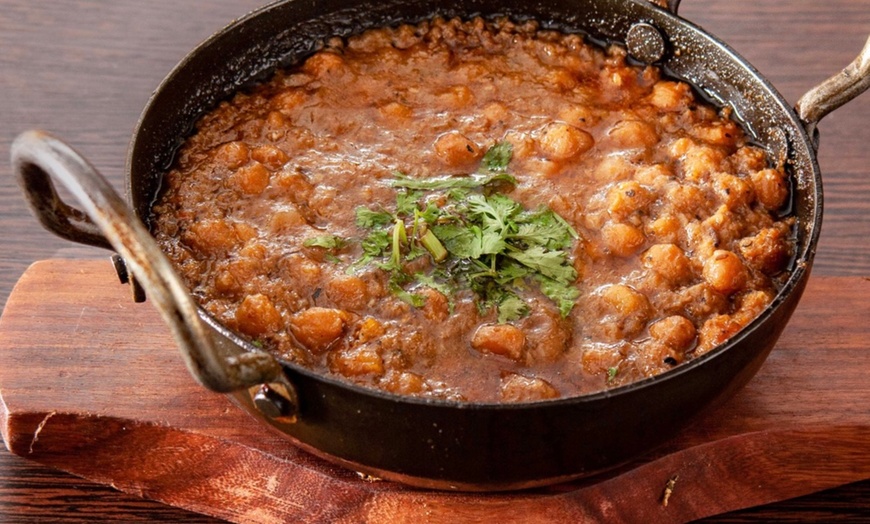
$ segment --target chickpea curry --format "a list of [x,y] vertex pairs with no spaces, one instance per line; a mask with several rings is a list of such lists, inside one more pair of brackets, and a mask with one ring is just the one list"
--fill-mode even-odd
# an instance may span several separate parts
[[153,233],[201,305],[221,322],[282,359],[365,386],[400,394],[479,402],[520,402],[582,395],[653,376],[707,352],[735,334],[769,305],[785,277],[794,248],[789,179],[723,110],[706,103],[686,84],[665,78],[657,67],[632,65],[621,46],[600,47],[577,35],[541,29],[535,22],[435,19],[418,24],[372,30],[346,39],[334,38],[297,66],[277,72],[272,79],[225,102],[201,118],[193,135],[182,145],[153,210]]

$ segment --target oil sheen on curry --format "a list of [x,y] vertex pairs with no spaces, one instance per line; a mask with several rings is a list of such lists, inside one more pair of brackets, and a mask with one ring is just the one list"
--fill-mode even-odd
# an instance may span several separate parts
[[153,233],[201,305],[221,322],[287,361],[359,384],[398,394],[478,402],[520,402],[583,395],[662,373],[719,345],[758,315],[772,301],[793,256],[793,218],[782,215],[791,195],[787,176],[728,116],[699,98],[688,85],[664,78],[660,69],[630,64],[622,47],[600,48],[578,35],[542,30],[533,22],[438,20],[370,31],[347,39],[333,39],[299,65],[223,103],[204,117],[181,149],[154,209]]

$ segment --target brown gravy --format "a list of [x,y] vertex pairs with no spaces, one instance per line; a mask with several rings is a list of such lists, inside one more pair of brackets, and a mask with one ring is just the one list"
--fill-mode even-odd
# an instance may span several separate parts
[[[663,78],[658,68],[628,65],[623,48],[602,49],[579,36],[541,30],[533,23],[437,20],[372,31],[345,40],[333,39],[318,53],[249,92],[240,93],[203,117],[181,150],[154,211],[154,234],[200,303],[221,322],[283,358],[318,371],[399,394],[490,402],[535,400],[586,394],[664,372],[713,348],[741,329],[770,303],[792,254],[792,218],[778,218],[789,197],[788,179],[726,114],[696,98],[688,85]],[[502,281],[483,296],[469,285],[472,262],[422,249],[421,236],[432,231],[442,247],[452,247],[445,225],[474,226],[460,198],[471,195],[487,204],[502,196],[533,224],[549,208],[549,227],[573,233],[568,241],[546,244],[543,234],[513,243],[489,258]],[[503,172],[513,179],[457,193],[446,190],[396,188],[396,180],[456,180]],[[533,266],[547,264],[571,283],[552,292],[539,272],[504,280],[522,256]],[[391,217],[390,223],[360,225],[360,209]],[[506,164],[489,168],[496,147],[507,148]],[[365,259],[377,234],[389,244]],[[429,224],[412,211],[442,213]]]

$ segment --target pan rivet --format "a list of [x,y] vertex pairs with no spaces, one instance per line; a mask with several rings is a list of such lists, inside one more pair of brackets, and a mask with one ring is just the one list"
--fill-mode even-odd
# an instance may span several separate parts
[[268,418],[278,420],[282,422],[291,422],[295,421],[297,410],[296,404],[289,393],[283,385],[277,384],[264,384],[258,387],[252,389],[252,399],[257,409]]
[[638,23],[631,26],[626,36],[626,44],[629,52],[632,57],[646,64],[651,64],[661,59],[665,53],[665,41],[660,31],[654,26],[648,23]]

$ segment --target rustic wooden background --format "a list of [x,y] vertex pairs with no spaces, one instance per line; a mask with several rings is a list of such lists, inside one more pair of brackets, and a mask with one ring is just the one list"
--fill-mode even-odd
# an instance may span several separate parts
[[[99,1],[36,2],[25,0],[0,0],[0,155],[7,156],[9,144],[18,132],[35,127],[47,129],[70,141],[121,190],[127,144],[137,118],[150,93],[169,70],[191,48],[232,19],[260,5],[265,0]],[[760,70],[791,101],[853,59],[870,33],[870,0],[685,0],[680,14],[722,38]],[[870,153],[866,123],[870,121],[869,93],[826,118],[820,126],[822,141],[819,161],[825,177],[825,223],[814,270],[814,275],[870,276]],[[98,486],[15,457],[4,450],[0,451],[0,522],[215,521]],[[9,172],[7,161],[0,163],[0,304],[4,304],[16,280],[33,260],[62,257],[90,258],[107,256],[99,250],[72,246],[43,232],[29,214]],[[870,518],[870,485],[868,481],[789,501],[717,517],[709,522],[822,520],[861,521]],[[52,377],[33,377],[35,387]]]

